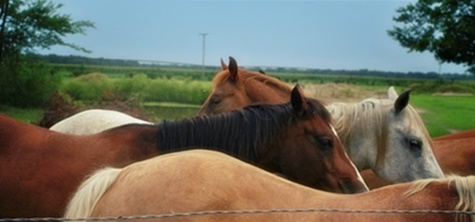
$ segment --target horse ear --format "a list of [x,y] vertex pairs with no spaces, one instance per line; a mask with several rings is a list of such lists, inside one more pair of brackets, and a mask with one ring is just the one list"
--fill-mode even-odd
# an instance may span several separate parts
[[292,89],[291,96],[291,103],[293,108],[297,115],[301,117],[302,116],[305,114],[308,108],[308,105],[305,98],[303,91],[301,90],[299,85],[298,84]]
[[395,100],[394,108],[396,112],[396,114],[400,113],[408,104],[409,100],[409,96],[411,91],[411,89],[404,91],[401,95],[397,97],[396,102]]
[[396,100],[398,97],[398,95],[394,87],[395,86],[391,86],[390,88],[389,86],[388,93],[388,98],[391,100]]
[[224,62],[222,58],[221,59],[221,63],[222,71],[229,69],[228,68],[228,67]]
[[237,81],[238,79],[238,66],[236,61],[233,57],[229,57],[230,62],[229,63],[229,69],[231,77],[231,78],[233,81]]

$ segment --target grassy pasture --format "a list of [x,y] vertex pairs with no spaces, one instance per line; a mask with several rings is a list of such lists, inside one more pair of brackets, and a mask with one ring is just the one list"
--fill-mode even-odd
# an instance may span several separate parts
[[[74,65],[57,65],[53,64],[55,72],[64,77],[60,90],[71,98],[82,103],[87,103],[99,99],[106,94],[114,93],[121,96],[137,98],[142,103],[144,108],[154,113],[157,120],[164,119],[176,119],[194,115],[209,94],[212,88],[211,79],[221,68],[207,68],[203,77],[201,69],[192,69],[177,67],[130,67],[108,66]],[[346,75],[283,73],[267,73],[292,85],[298,82],[304,85],[315,85],[312,96],[320,99],[327,90],[334,90],[324,99],[347,99],[353,101],[376,95],[382,95],[389,85],[397,86],[398,92],[410,87],[415,89],[411,96],[411,104],[422,111],[422,117],[428,128],[431,136],[438,136],[455,131],[475,128],[474,118],[470,118],[475,112],[475,81],[453,81],[442,79],[428,79],[377,77],[367,77]],[[28,110],[8,107],[0,107],[0,111],[27,122],[34,122],[42,116],[41,108]],[[453,96],[437,95],[433,92],[442,92],[471,93],[473,96]],[[374,93],[357,94],[361,89]],[[86,73],[94,73],[91,75],[82,75]]]
[[411,96],[411,104],[418,109],[421,110],[421,115],[432,137],[448,134],[453,132],[475,128],[475,96],[451,95],[441,95],[420,94]]

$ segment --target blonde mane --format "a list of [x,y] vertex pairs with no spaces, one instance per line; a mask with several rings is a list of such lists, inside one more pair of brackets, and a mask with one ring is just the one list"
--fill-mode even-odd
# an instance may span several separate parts
[[[445,178],[431,179],[425,179],[416,181],[412,183],[408,190],[404,193],[404,197],[408,197],[421,191],[431,183],[436,182],[443,182],[447,183],[447,186],[454,184],[458,195],[459,200],[454,209],[454,210],[466,212],[471,211],[471,212],[475,211],[475,176],[469,176],[465,177],[454,175],[450,175]],[[456,221],[464,219],[464,215],[456,215]],[[471,215],[471,221],[475,221],[475,215]]]

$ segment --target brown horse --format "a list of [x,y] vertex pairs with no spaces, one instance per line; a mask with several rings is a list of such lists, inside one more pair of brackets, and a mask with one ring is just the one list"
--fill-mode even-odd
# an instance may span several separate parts
[[[387,222],[400,221],[441,222],[470,220],[468,213],[473,213],[475,200],[475,177],[453,177],[446,179],[431,179],[389,186],[361,194],[348,195],[331,193],[312,189],[283,179],[253,166],[221,153],[203,150],[191,150],[165,155],[130,165],[124,169],[108,168],[99,171],[83,183],[70,202],[65,217],[70,218],[104,217],[125,218],[132,216],[154,215],[158,217],[168,215],[168,220],[179,221],[347,221],[383,221]],[[424,213],[415,211],[445,211]],[[135,221],[158,221],[158,219],[140,220]]]
[[450,173],[464,176],[469,175],[475,175],[475,159],[473,158],[475,155],[475,130],[469,130],[450,134],[434,138],[433,142],[434,146],[434,152],[440,165],[445,173]]
[[290,103],[276,105],[257,105],[227,113],[205,117],[194,117],[173,122],[166,121],[158,125],[132,124],[115,128],[96,134],[79,136],[59,133],[17,121],[0,114],[0,197],[0,218],[13,217],[52,217],[61,215],[68,199],[86,175],[103,166],[119,167],[160,154],[201,147],[223,151],[270,171],[284,175],[290,179],[309,186],[330,191],[347,193],[364,192],[367,188],[356,169],[346,154],[344,148],[331,127],[329,114],[317,100],[305,99],[296,86]]
[[[398,95],[392,86],[388,91],[388,99],[367,99],[357,103],[333,103],[326,107],[331,112],[336,129],[351,159],[360,170],[373,169],[381,177],[396,183],[426,178],[438,178],[443,177],[443,173],[432,152],[430,138],[420,116],[409,103],[409,90]],[[212,114],[229,111],[255,103],[275,104],[289,99],[290,87],[286,84],[267,75],[238,68],[236,61],[231,56],[228,66],[221,61],[222,71],[216,74],[213,80],[214,88],[198,114]]]

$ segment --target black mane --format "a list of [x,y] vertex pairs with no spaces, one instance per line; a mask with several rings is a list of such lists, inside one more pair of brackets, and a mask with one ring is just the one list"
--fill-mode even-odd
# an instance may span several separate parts
[[[298,117],[294,114],[291,103],[279,105],[266,105],[262,104],[249,106],[243,109],[225,113],[207,116],[194,117],[176,121],[165,121],[159,124],[158,137],[158,149],[163,153],[196,148],[201,148],[221,151],[242,159],[253,162],[259,159],[261,153],[265,152],[265,148],[273,147],[278,142],[284,131],[288,126],[297,122]],[[312,116],[319,115],[329,122],[331,116],[326,109],[321,104],[314,100],[311,103]]]

